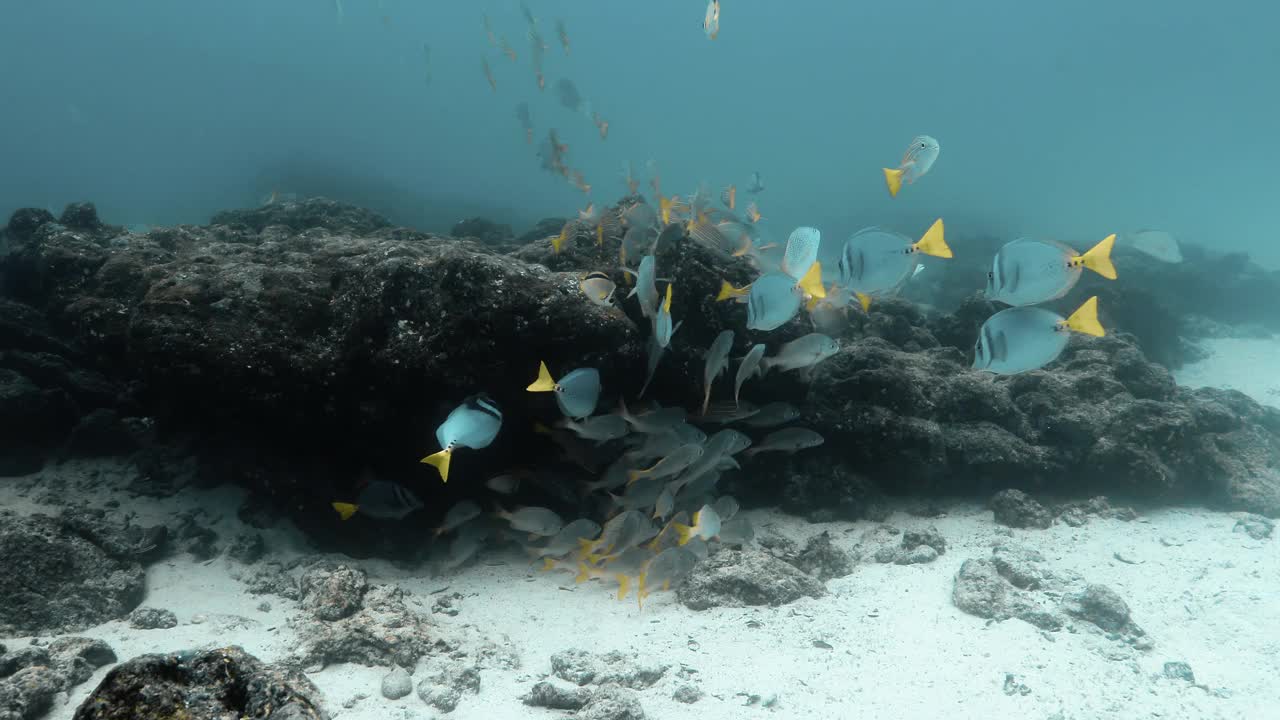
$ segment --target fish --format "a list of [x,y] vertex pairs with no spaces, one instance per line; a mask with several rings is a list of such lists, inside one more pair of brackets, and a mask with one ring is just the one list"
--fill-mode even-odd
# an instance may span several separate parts
[[[760,366],[767,348],[765,344],[757,344],[752,346],[741,360],[735,377],[734,394],[734,406],[738,407],[741,387],[748,378],[759,375],[761,371]],[[707,413],[704,408],[703,415]]]
[[616,291],[616,285],[604,272],[591,272],[579,281],[580,288],[584,295],[594,304],[601,307],[612,307],[614,295]]
[[847,311],[853,299],[852,294],[837,283],[833,283],[827,288],[827,298],[812,298],[806,305],[811,323],[816,331],[826,334],[837,334],[848,325]]
[[654,339],[660,347],[665,348],[669,346],[673,335],[679,328],[683,321],[672,326],[671,308],[673,292],[673,285],[668,283],[664,300],[653,320]]
[[732,496],[719,496],[712,506],[722,521],[722,531],[723,533],[724,523],[736,516],[740,508],[738,501]]
[[704,400],[700,414],[706,415],[713,384],[716,378],[727,369],[729,356],[734,340],[734,332],[730,330],[725,330],[717,335],[707,352],[704,363]]
[[574,551],[580,547],[579,541],[583,539],[589,539],[597,537],[601,533],[602,527],[595,522],[586,518],[579,518],[567,524],[543,545],[528,548],[534,557],[543,557],[564,555]]
[[596,207],[593,202],[589,202],[587,207],[578,211],[579,220],[581,224],[592,225],[597,224],[601,216],[601,212]]
[[745,451],[747,458],[763,452],[777,451],[792,454],[802,449],[820,446],[824,443],[824,438],[816,432],[805,428],[786,428],[769,434],[761,443]]
[[430,464],[437,469],[443,482],[447,482],[452,455],[456,448],[483,449],[492,443],[501,428],[502,412],[494,400],[486,394],[482,393],[469,397],[451,412],[447,418],[436,430],[436,438],[443,450],[421,459],[422,463]]
[[730,519],[723,521],[720,529],[719,540],[722,544],[743,545],[751,542],[756,534],[746,515],[738,515]]
[[770,427],[784,424],[800,417],[800,409],[789,403],[779,401],[765,404],[759,408],[757,412],[743,420],[744,424],[753,427]]
[[745,214],[748,221],[753,225],[759,222],[763,218],[756,203],[752,201],[745,210]]
[[704,447],[693,443],[682,445],[649,468],[640,470],[632,470],[628,472],[628,483],[634,483],[643,478],[649,478],[653,479],[671,477],[683,471],[704,455]]
[[527,4],[522,1],[520,4],[521,10],[527,24],[532,27],[537,26],[538,20],[532,13]]
[[709,39],[714,40],[718,37],[720,26],[720,7],[719,0],[709,0],[704,18],[703,27],[705,34]]
[[686,222],[684,229],[684,234],[705,246],[725,252],[732,252],[732,248],[728,239],[721,231],[718,225],[710,221],[707,215],[701,213]]
[[821,232],[815,228],[809,227],[798,227],[790,235],[784,250],[784,255],[781,265],[781,271],[798,281],[805,277],[817,260],[821,241]]
[[593,368],[578,368],[561,377],[559,381],[553,379],[545,363],[541,362],[537,379],[525,389],[529,392],[554,392],[558,406],[565,416],[572,419],[580,419],[588,417],[595,412],[601,389],[600,376],[599,371]]
[[564,21],[561,19],[557,19],[556,24],[556,32],[566,55],[570,55],[570,41]]
[[722,203],[731,210],[736,209],[736,186],[731,184],[722,190],[720,198]]
[[660,301],[656,284],[656,258],[651,254],[642,257],[638,271],[634,272],[626,268],[622,270],[629,275],[634,276],[636,285],[628,295],[628,298],[636,296],[639,302],[642,315],[647,318],[653,318],[656,314]]
[[509,512],[497,506],[494,515],[508,522],[512,528],[518,531],[540,536],[554,536],[563,529],[564,523],[558,514],[544,507],[525,507],[513,512]]
[[622,265],[626,266],[630,258],[639,257],[647,253],[651,253],[654,243],[654,235],[650,226],[632,223],[625,233],[620,244],[619,257]]
[[657,368],[666,349],[658,343],[657,334],[652,332],[646,344],[646,351],[647,369],[645,381],[638,394],[639,397],[643,397],[655,374]]
[[1183,258],[1178,242],[1174,236],[1168,232],[1153,230],[1143,230],[1131,233],[1126,233],[1123,237],[1125,245],[1163,262],[1173,264],[1181,263]]
[[679,545],[686,545],[693,539],[711,540],[718,536],[721,524],[719,516],[711,505],[703,505],[701,509],[692,515],[692,525],[676,527],[679,538]]
[[482,66],[485,77],[493,92],[496,92],[497,88],[495,79],[490,66],[486,58],[482,58]]
[[597,577],[610,576],[618,583],[616,598],[620,601],[626,598],[629,593],[632,578],[637,577],[646,562],[650,559],[651,555],[648,551],[637,548],[631,548],[606,561],[606,567],[592,571],[591,574]]
[[1035,305],[1063,297],[1076,285],[1086,268],[1106,278],[1114,280],[1118,276],[1109,256],[1117,238],[1113,233],[1083,254],[1071,247],[1054,241],[1020,238],[1002,246],[996,255],[987,276],[986,298],[1014,306]]
[[493,477],[486,481],[486,487],[495,492],[502,494],[513,494],[518,490],[521,480],[520,476],[510,473]]
[[1066,319],[1044,308],[1022,306],[1008,308],[992,315],[981,327],[975,346],[974,368],[1000,374],[1015,374],[1041,368],[1056,359],[1066,347],[1071,331],[1100,337],[1106,334],[1097,317],[1097,296],[1092,296]]
[[671,431],[675,427],[684,423],[687,417],[687,413],[684,408],[676,407],[667,407],[636,415],[631,413],[626,406],[625,400],[621,400],[618,412],[638,433],[659,433]]
[[714,404],[709,408],[708,413],[697,418],[696,421],[726,424],[740,421],[753,416],[759,412],[759,408],[744,400],[734,405],[722,404]]
[[571,220],[563,226],[559,235],[551,238],[553,252],[557,254],[561,251],[568,239],[577,235],[577,222]]
[[918,263],[916,253],[943,258],[952,258],[952,251],[945,242],[943,221],[938,218],[918,241],[914,242],[901,234],[874,227],[862,229],[846,240],[838,264],[838,284],[856,293],[866,309],[871,295],[896,290],[913,272]]
[[652,252],[656,252],[670,248],[676,245],[684,236],[684,228],[678,223],[670,223],[663,227],[653,242],[652,248]]
[[579,422],[568,419],[563,420],[559,425],[573,432],[581,438],[594,441],[599,444],[624,437],[629,433],[629,424],[622,418],[614,413],[587,418]]
[[362,490],[354,503],[332,502],[332,506],[339,514],[342,520],[347,520],[358,512],[371,518],[399,520],[424,507],[420,499],[401,485],[397,483],[379,480],[371,480]]
[[750,437],[736,430],[727,428],[716,433],[707,440],[702,456],[689,466],[682,476],[672,484],[676,490],[706,474],[715,471],[723,459],[743,451],[751,445]]
[[581,112],[583,101],[574,83],[566,78],[562,78],[556,84],[556,90],[559,101],[561,105],[575,112]]
[[785,273],[777,272],[764,274],[752,284],[748,296],[748,329],[770,331],[787,323],[798,313],[804,302],[804,293],[825,297],[825,289],[821,284],[821,263],[814,262],[804,277],[799,280]]
[[444,569],[452,569],[460,566],[475,556],[489,535],[489,531],[482,525],[478,523],[472,523],[463,526],[457,535],[450,544],[447,557],[441,565]]
[[602,117],[596,112],[592,112],[592,120],[598,131],[602,140],[607,139],[609,127],[609,122]]
[[532,144],[534,130],[531,118],[529,106],[527,102],[521,102],[516,107],[516,115],[525,133],[526,144]]
[[664,520],[673,512],[675,499],[674,494],[669,485],[666,485],[655,501],[652,518],[656,520]]
[[836,354],[840,348],[839,343],[827,335],[814,332],[784,344],[775,356],[763,358],[760,364],[762,375],[773,369],[786,371],[809,368]]
[[642,610],[644,601],[652,592],[654,588],[666,591],[689,575],[693,570],[699,559],[693,552],[684,547],[672,547],[664,550],[648,561],[637,578],[637,604]]
[[764,191],[765,187],[760,174],[758,171],[753,171],[751,175],[751,182],[748,188],[748,192],[754,195]]
[[451,507],[446,513],[440,525],[433,530],[433,536],[438,537],[459,527],[480,515],[481,509],[479,505],[469,500],[462,500]]
[[490,44],[494,47],[498,47],[498,39],[493,31],[491,23],[486,13],[482,13],[482,19],[487,38]]
[[909,145],[898,168],[883,168],[884,177],[891,197],[896,197],[904,181],[908,184],[912,184],[929,171],[940,153],[940,147],[937,140],[927,135],[922,135],[914,138]]
[[502,53],[508,57],[513,62],[517,60],[517,54],[504,35],[500,40],[500,45]]
[[605,557],[617,554],[637,546],[656,536],[658,530],[644,513],[634,510],[625,510],[606,522],[599,537],[594,540],[579,540],[579,546],[587,555],[586,559],[590,562],[594,563]]

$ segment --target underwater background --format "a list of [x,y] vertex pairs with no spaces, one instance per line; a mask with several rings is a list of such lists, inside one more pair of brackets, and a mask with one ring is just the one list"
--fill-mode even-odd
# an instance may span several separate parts
[[[0,216],[24,206],[57,208],[89,196],[114,223],[131,224],[202,222],[218,209],[255,204],[272,192],[323,195],[373,208],[399,223],[439,232],[476,213],[520,228],[586,203],[575,189],[541,170],[513,115],[517,102],[529,101],[537,137],[556,127],[600,201],[621,195],[623,164],[656,161],[666,187],[689,193],[702,180],[717,188],[760,172],[768,186],[760,207],[777,234],[804,223],[839,237],[865,225],[941,216],[997,235],[1031,233],[1082,242],[1115,231],[1158,228],[1209,247],[1247,251],[1266,266],[1277,266],[1269,209],[1277,191],[1279,95],[1271,91],[1280,51],[1270,34],[1280,10],[1267,4],[1084,0],[1071,3],[909,1],[886,3],[742,0],[724,4],[722,34],[712,43],[701,32],[702,4],[690,1],[529,3],[545,20],[547,90],[536,88],[522,16],[515,3],[390,0],[229,0],[217,3],[48,1],[10,6],[0,27],[5,107],[0,143]],[[928,177],[929,192],[888,199],[878,168],[896,160],[904,143],[921,133],[940,139],[944,158]],[[588,120],[559,105],[552,85],[567,77],[611,124],[603,143]],[[514,64],[487,43],[479,18],[484,11],[519,55]],[[573,49],[566,56],[553,36],[551,19],[564,18]],[[481,57],[495,68],[496,93],[484,82]]]

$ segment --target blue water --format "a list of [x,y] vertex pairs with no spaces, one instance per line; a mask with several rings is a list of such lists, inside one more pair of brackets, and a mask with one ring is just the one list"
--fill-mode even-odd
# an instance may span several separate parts
[[[483,214],[522,227],[543,216],[568,214],[585,204],[582,193],[540,169],[513,113],[518,101],[530,102],[538,139],[555,126],[601,203],[621,195],[623,163],[655,160],[667,193],[747,183],[751,170],[760,170],[768,187],[759,204],[774,235],[810,223],[834,239],[873,222],[918,235],[934,215],[946,217],[950,232],[1028,233],[1084,243],[1117,231],[1156,227],[1209,246],[1248,250],[1265,263],[1280,267],[1280,250],[1273,248],[1272,208],[1278,193],[1280,44],[1274,40],[1280,7],[1252,1],[1082,0],[1071,2],[912,0],[869,2],[724,0],[720,38],[710,42],[700,29],[704,5],[696,0],[593,2],[528,0],[547,42],[545,93],[535,88],[524,21],[516,1],[344,0],[341,18],[333,0],[113,0],[8,2],[0,18],[0,216],[24,205],[58,209],[69,200],[92,199],[110,223],[202,222],[217,209],[256,205],[273,190],[334,196],[375,207],[400,222],[442,231],[466,215]],[[943,151],[931,173],[893,200],[885,193],[880,167],[894,164],[913,135],[938,137]],[[605,142],[588,119],[558,105],[552,87],[565,76],[612,125]],[[520,55],[514,64],[485,41],[482,9]],[[573,53],[565,57],[554,34],[557,17],[566,22]],[[499,90],[491,92],[479,66],[484,56],[494,69]],[[425,82],[423,43],[432,46],[431,84]]]

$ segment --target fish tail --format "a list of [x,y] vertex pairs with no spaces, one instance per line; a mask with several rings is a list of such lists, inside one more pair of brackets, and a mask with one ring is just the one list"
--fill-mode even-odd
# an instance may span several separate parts
[[574,577],[575,583],[580,584],[590,579],[590,575],[587,564],[580,562],[578,564],[579,573]]
[[545,362],[540,362],[538,378],[526,388],[528,392],[550,392],[555,390],[556,384],[552,378]]
[[358,511],[358,505],[349,503],[333,502],[331,504],[335,511],[337,511],[342,521],[348,520]]
[[628,484],[631,484],[635,482],[645,474],[645,471],[641,470],[631,470],[627,472],[628,476]]
[[676,523],[673,526],[677,534],[677,544],[681,546],[685,545],[692,539],[694,530],[691,526]]
[[452,453],[452,449],[447,448],[443,450],[423,458],[420,462],[434,466],[438,471],[441,476],[442,482],[447,482]]
[[549,571],[554,569],[556,563],[554,559],[550,557],[543,557],[543,565],[541,569],[544,571]]
[[617,600],[621,601],[627,596],[629,589],[630,578],[622,574],[617,574],[615,578],[619,584],[617,595]]
[[1100,337],[1105,336],[1105,331],[1097,318],[1097,297],[1093,296],[1086,300],[1066,321],[1067,327],[1076,332]]
[[708,383],[705,389],[704,396],[704,401],[701,410],[701,415],[705,416],[708,412],[709,402],[712,387],[711,383]]
[[903,171],[899,169],[883,168],[886,184],[891,197],[896,197],[901,188]]
[[1117,278],[1117,273],[1110,257],[1116,238],[1114,233],[1105,238],[1082,256],[1083,265],[1104,277],[1113,280]]
[[730,284],[727,280],[722,280],[722,284],[719,292],[715,300],[718,302],[734,298],[745,296],[750,285],[745,286],[742,288],[736,288]]
[[943,258],[949,258],[953,257],[952,251],[945,241],[943,220],[939,218],[933,223],[920,240],[913,245],[915,249],[928,255]]
[[865,293],[857,292],[855,294],[864,312],[867,312],[872,302],[871,296]]
[[822,283],[822,270],[821,263],[815,261],[803,277],[798,284],[806,293],[815,298],[821,299],[826,297],[826,290]]
[[645,588],[647,572],[641,572],[638,577],[637,586],[637,597],[638,607],[640,611],[643,611],[643,602],[649,593]]

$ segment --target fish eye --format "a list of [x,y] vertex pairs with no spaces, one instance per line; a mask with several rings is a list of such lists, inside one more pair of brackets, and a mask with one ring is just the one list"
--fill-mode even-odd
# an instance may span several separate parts
[[989,280],[993,280],[994,278],[994,272],[990,270],[987,274],[987,276]]

